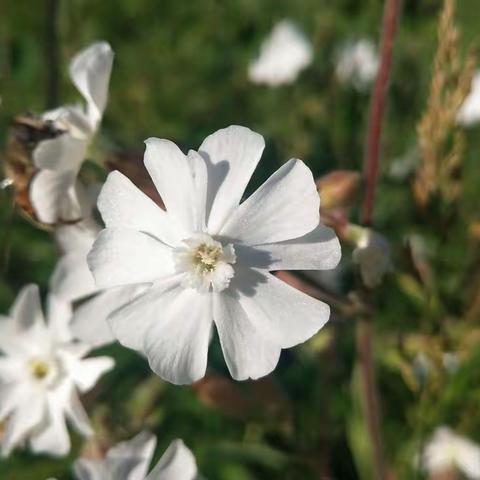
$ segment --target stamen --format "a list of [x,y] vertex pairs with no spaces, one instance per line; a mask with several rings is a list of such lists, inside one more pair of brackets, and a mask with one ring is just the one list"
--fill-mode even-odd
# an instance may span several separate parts
[[236,262],[236,258],[232,244],[224,246],[219,242],[215,240],[207,234],[199,233],[183,241],[183,246],[176,248],[174,252],[174,259],[177,272],[186,274],[183,281],[185,287],[194,288],[202,292],[207,292],[211,290],[220,291],[227,288],[234,273],[232,265]]
[[39,359],[32,359],[29,363],[29,367],[32,375],[35,379],[39,380],[43,380],[49,373],[50,369],[48,363],[43,360]]

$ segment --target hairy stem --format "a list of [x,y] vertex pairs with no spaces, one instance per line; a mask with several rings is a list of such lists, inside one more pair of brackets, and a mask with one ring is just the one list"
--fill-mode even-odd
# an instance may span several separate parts
[[[380,160],[380,147],[385,105],[389,84],[392,65],[393,50],[400,12],[401,0],[386,0],[384,9],[379,70],[372,97],[364,164],[365,194],[361,214],[361,223],[366,226],[371,225],[373,221],[376,187],[378,179]],[[363,408],[372,450],[372,463],[375,480],[385,480],[387,476],[387,469],[382,440],[380,407],[378,397],[372,348],[373,344],[373,326],[371,317],[363,317],[358,320],[357,329],[356,343],[361,382],[361,387]]]
[[381,42],[380,65],[372,97],[370,115],[364,164],[365,193],[361,216],[361,223],[365,225],[371,225],[373,218],[373,214],[380,159],[380,146],[385,103],[388,90],[391,70],[394,44],[400,10],[401,0],[386,0],[384,9],[382,37]]

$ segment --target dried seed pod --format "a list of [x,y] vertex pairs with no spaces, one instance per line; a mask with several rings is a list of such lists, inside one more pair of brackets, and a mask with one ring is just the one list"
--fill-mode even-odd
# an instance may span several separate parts
[[7,141],[7,145],[4,156],[4,166],[5,176],[8,182],[6,185],[11,183],[15,190],[15,204],[26,217],[30,220],[38,223],[33,207],[30,200],[29,189],[32,180],[37,171],[33,161],[33,152],[40,141],[54,138],[63,133],[63,131],[56,128],[52,122],[31,114],[18,115],[13,121],[9,133]]

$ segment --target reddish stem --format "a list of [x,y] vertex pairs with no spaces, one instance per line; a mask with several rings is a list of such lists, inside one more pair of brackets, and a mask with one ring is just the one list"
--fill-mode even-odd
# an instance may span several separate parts
[[[376,188],[378,177],[380,158],[380,146],[385,106],[391,71],[394,43],[400,11],[401,0],[386,0],[384,10],[380,60],[380,66],[372,98],[364,165],[365,192],[360,219],[362,224],[368,226],[372,224],[374,209]],[[361,387],[364,413],[372,450],[372,463],[375,480],[386,480],[388,473],[384,452],[381,431],[381,417],[372,351],[373,343],[373,327],[371,318],[366,317],[359,320],[357,327],[357,352],[361,381]]]
[[384,112],[390,77],[394,44],[400,10],[401,0],[386,0],[384,9],[382,37],[381,42],[380,65],[372,97],[364,165],[364,178],[366,183],[365,194],[361,216],[361,224],[368,225],[372,224],[376,188],[379,168],[380,152],[380,145]]

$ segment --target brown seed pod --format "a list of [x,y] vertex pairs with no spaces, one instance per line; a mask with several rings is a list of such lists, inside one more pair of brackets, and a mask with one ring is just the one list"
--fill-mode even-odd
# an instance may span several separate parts
[[63,131],[56,128],[52,122],[31,114],[18,115],[13,121],[9,131],[5,153],[3,158],[5,177],[11,181],[15,190],[15,204],[26,218],[42,226],[37,219],[32,205],[30,200],[29,189],[32,180],[37,171],[32,158],[33,152],[40,141],[54,138],[63,133]]

